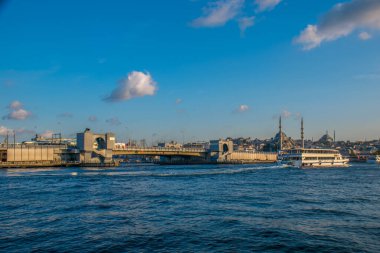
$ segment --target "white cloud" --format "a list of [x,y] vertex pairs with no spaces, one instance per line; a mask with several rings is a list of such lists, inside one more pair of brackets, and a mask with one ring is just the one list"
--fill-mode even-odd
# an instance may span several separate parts
[[6,136],[6,135],[11,133],[13,130],[8,128],[4,126],[0,126],[0,136]]
[[157,90],[156,82],[153,79],[149,73],[145,73],[136,71],[132,71],[134,72],[129,73],[127,78],[122,79],[119,83],[118,88],[114,89],[110,96],[106,97],[104,101],[115,102],[129,100],[138,97],[146,96],[150,96],[154,95]]
[[240,113],[242,113],[248,111],[250,109],[248,105],[245,105],[244,104],[240,105],[236,110],[235,108],[235,112]]
[[367,32],[361,32],[359,35],[359,39],[364,40],[362,41],[368,40],[372,38],[371,34],[370,34]]
[[237,16],[244,5],[244,0],[221,0],[210,3],[207,7],[203,9],[204,15],[192,21],[192,25],[196,27],[213,27],[222,26]]
[[54,132],[50,130],[46,130],[44,133],[40,134],[41,137],[46,138],[52,138],[52,136],[54,133]]
[[183,100],[179,98],[178,99],[177,98],[175,102],[176,104],[180,104],[184,101]]
[[314,25],[308,25],[295,40],[296,43],[302,44],[304,50],[309,50],[319,46],[324,42],[336,40],[342,37],[347,36],[357,29],[380,29],[380,0],[353,0],[348,2],[335,5],[328,13],[324,15],[318,24]]
[[296,39],[295,42],[300,44],[304,44],[303,49],[305,50],[309,50],[316,47],[320,45],[323,40],[323,38],[317,34],[317,31],[318,27],[314,25],[308,25]]
[[8,107],[9,109],[9,113],[6,115],[2,117],[2,119],[15,120],[24,120],[28,118],[32,115],[32,113],[22,108],[23,107],[22,103],[16,100],[17,101],[13,101]]
[[11,111],[7,114],[7,115],[3,117],[3,119],[16,120],[24,120],[28,118],[32,115],[31,112],[27,111],[23,109],[19,109]]
[[20,101],[14,100],[16,101],[11,102],[11,103],[8,107],[9,109],[16,110],[22,108],[23,105],[22,104]]
[[238,21],[241,34],[243,35],[248,28],[254,25],[254,21],[255,17],[253,16],[249,17],[244,17],[239,19]]
[[256,0],[255,3],[258,7],[258,11],[265,11],[270,10],[277,6],[282,0]]
[[9,113],[7,117],[8,119],[19,120],[24,120],[31,116],[31,113],[23,109],[19,109],[15,110]]

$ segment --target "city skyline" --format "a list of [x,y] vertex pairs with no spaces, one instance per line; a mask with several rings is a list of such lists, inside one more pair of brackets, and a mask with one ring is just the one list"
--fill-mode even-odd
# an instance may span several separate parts
[[166,140],[191,141],[235,137],[271,138],[278,130],[277,119],[282,114],[284,133],[299,140],[301,114],[305,119],[305,139],[320,138],[327,131],[336,131],[338,140],[380,139],[379,98],[380,66],[379,57],[380,2],[375,0],[330,1],[270,0],[167,1],[163,3],[145,0],[106,4],[100,1],[93,1],[91,6],[73,1],[52,2],[2,1],[0,9],[0,102],[0,135],[11,129],[17,131],[23,140],[37,134],[60,132],[67,137],[88,127],[97,132],[110,131],[125,139],[151,139],[154,135]]

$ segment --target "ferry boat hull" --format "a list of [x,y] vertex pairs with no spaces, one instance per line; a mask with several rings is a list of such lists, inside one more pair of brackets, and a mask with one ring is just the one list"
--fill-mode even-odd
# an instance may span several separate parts
[[299,168],[329,168],[344,167],[348,167],[349,159],[343,158],[339,152],[335,150],[331,150],[307,149],[294,149],[292,150],[285,150],[280,152],[279,157],[278,163],[282,165],[287,166]]
[[291,167],[300,168],[328,168],[345,167],[349,167],[348,162],[348,160],[343,160],[340,162],[312,162],[302,163],[301,161],[283,162],[279,162],[280,165]]

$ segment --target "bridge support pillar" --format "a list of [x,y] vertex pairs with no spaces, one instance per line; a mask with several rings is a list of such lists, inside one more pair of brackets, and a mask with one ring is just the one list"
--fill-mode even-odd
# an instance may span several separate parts
[[226,162],[230,160],[230,157],[233,151],[233,142],[230,140],[213,140],[211,141],[210,142],[210,159],[211,161],[220,162]]
[[82,133],[77,133],[77,146],[80,151],[80,163],[93,163],[95,164],[112,163],[113,161],[112,157],[113,153],[112,151],[114,147],[115,143],[115,136],[113,133],[97,134],[93,133],[88,129]]

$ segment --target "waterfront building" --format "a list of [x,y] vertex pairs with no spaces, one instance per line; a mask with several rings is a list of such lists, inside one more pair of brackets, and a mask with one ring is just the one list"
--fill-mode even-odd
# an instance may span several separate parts
[[49,144],[35,144],[14,143],[12,144],[4,144],[0,145],[0,167],[24,167],[55,166],[64,165],[70,163],[74,163],[78,161],[79,157],[79,151],[75,148],[69,146],[65,144]]
[[170,141],[172,142],[162,142],[158,143],[158,147],[165,148],[173,148],[178,149],[182,148],[183,145],[174,141]]
[[201,141],[197,142],[185,143],[183,146],[183,148],[194,149],[209,149],[210,147],[210,142],[204,141]]

